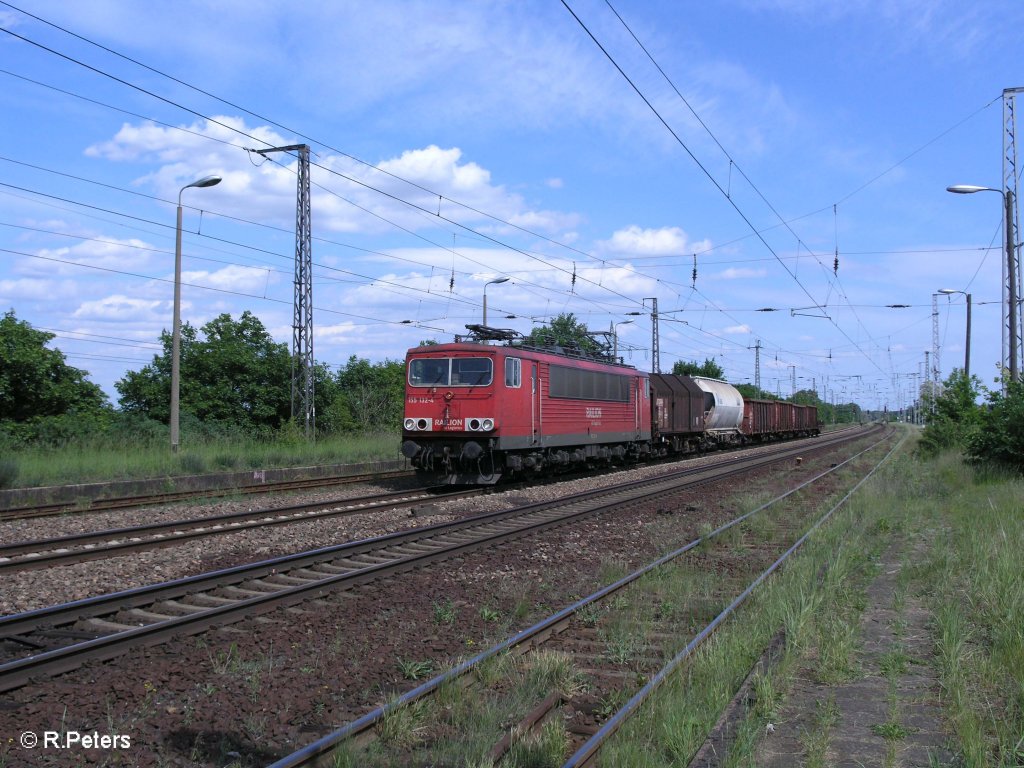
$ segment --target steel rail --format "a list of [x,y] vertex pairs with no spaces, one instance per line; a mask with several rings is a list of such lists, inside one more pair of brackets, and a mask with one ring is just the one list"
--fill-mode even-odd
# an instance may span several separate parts
[[[336,516],[386,510],[430,499],[451,499],[482,495],[482,489],[444,492],[434,492],[427,489],[414,489],[409,491],[315,502],[284,507],[275,507],[201,518],[195,518],[99,531],[53,538],[18,542],[0,546],[0,573],[42,568],[111,557],[131,552],[169,546],[192,539],[232,533],[258,527],[290,524]],[[67,549],[105,542],[105,546],[86,549]]]
[[[685,470],[655,479],[635,481],[610,489],[595,489],[553,502],[543,502],[503,511],[273,559],[257,563],[0,618],[0,638],[33,645],[30,635],[42,626],[58,628],[82,620],[115,615],[199,592],[234,587],[236,592],[252,595],[223,604],[227,598],[214,598],[220,605],[199,610],[197,606],[185,607],[193,611],[182,617],[137,609],[136,614],[151,623],[134,627],[100,619],[99,626],[114,627],[110,634],[39,653],[0,665],[0,693],[25,685],[34,676],[64,672],[79,666],[86,659],[109,659],[136,645],[153,645],[178,635],[192,634],[248,616],[301,602],[337,587],[362,584],[388,574],[410,570],[461,553],[561,525],[627,503],[678,492],[682,479],[685,487],[768,465],[802,451],[790,448],[773,454],[737,459],[722,467]],[[287,575],[302,570],[304,583],[290,586],[299,579]],[[334,569],[333,575],[325,576],[315,568]],[[823,449],[831,443],[818,443]]]
[[[400,469],[355,474],[281,481],[251,485],[236,486],[207,489],[183,490],[154,494],[91,499],[84,501],[79,500],[55,502],[0,509],[0,521],[4,521],[61,515],[68,513],[85,513],[142,507],[200,498],[219,498],[236,495],[253,495],[349,484],[382,479],[394,479],[413,476],[415,471]],[[50,489],[58,493],[63,486]]]
[[[615,486],[581,492],[555,501],[547,501],[408,530],[274,558],[165,582],[83,599],[69,603],[6,616],[0,616],[0,639],[22,630],[29,622],[58,621],[68,616],[80,616],[85,610],[94,613],[111,610],[111,606],[120,605],[130,608],[156,601],[159,597],[174,598],[225,583],[230,584],[270,574],[280,569],[301,567],[339,555],[358,554],[446,531],[453,531],[483,523],[526,514],[530,512],[568,504],[614,493],[628,492],[637,488],[650,488],[653,483],[671,483],[676,480],[706,473],[717,475],[725,468],[740,465],[738,471],[779,461],[799,452],[788,446],[776,452],[750,457],[734,457],[713,467],[684,468],[657,478],[636,480]],[[814,449],[823,449],[854,439],[849,435],[829,440],[815,441]]]
[[[197,498],[218,498],[234,495],[252,495],[346,484],[371,480],[411,477],[416,474],[414,470],[399,469],[360,473],[353,475],[343,475],[266,483],[258,485],[236,486],[202,490],[183,490],[145,496],[140,495],[57,502],[28,506],[0,508],[0,521],[27,519],[71,513],[87,513],[156,505]],[[62,486],[48,489],[58,494],[62,488],[70,488],[75,486]],[[677,460],[684,460],[693,456],[689,455],[673,457]],[[836,434],[852,429],[845,428],[828,434]],[[557,475],[554,479],[564,479],[567,475]]]
[[799,538],[795,543],[764,571],[653,677],[617,712],[563,764],[563,768],[582,768],[591,764],[600,749],[611,737],[684,661],[718,629],[720,625],[736,611],[762,583],[808,540],[811,535],[848,501],[903,444],[907,439],[905,435],[865,476]]
[[[822,472],[775,498],[663,556],[634,572],[567,607],[403,694],[392,701],[373,710],[272,764],[267,768],[297,768],[332,764],[329,756],[336,747],[348,739],[370,730],[388,714],[433,693],[444,684],[464,676],[488,659],[511,650],[523,652],[542,643],[569,623],[576,614],[589,605],[603,600],[644,576],[687,553],[770,506],[802,490],[844,467],[888,439],[887,435],[863,450]],[[869,478],[868,474],[836,506],[820,519],[800,538],[800,544],[858,489]],[[798,545],[794,546],[769,569],[774,570]],[[754,586],[765,579],[762,574]],[[882,461],[886,460],[896,447]]]

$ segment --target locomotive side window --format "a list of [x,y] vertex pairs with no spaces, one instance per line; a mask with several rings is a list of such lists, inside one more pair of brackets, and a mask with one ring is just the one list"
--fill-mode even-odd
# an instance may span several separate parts
[[505,383],[506,387],[517,388],[521,387],[521,359],[509,357],[505,359]]
[[492,382],[492,360],[488,358],[456,358],[451,360],[451,385],[487,386]]
[[551,398],[612,401],[617,402],[630,402],[630,377],[596,371],[591,371],[552,365],[550,371],[549,389]]
[[414,386],[433,386],[438,385],[447,386],[449,382],[449,373],[450,361],[446,358],[417,358],[410,361],[409,370],[409,383]]

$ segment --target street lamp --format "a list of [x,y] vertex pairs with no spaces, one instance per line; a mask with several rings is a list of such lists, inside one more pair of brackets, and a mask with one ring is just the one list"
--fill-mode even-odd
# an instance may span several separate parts
[[970,359],[971,337],[971,313],[972,299],[971,294],[963,291],[952,289],[939,289],[938,293],[945,295],[962,294],[966,297],[966,306],[967,308],[966,317],[965,361],[964,365],[965,377],[970,381]]
[[504,283],[511,279],[508,277],[501,277],[489,281],[485,283],[483,291],[483,320],[482,325],[487,328],[487,295],[486,290],[488,285]]
[[1004,191],[999,189],[974,185],[954,185],[947,187],[947,191],[958,194],[970,194],[983,191],[997,192],[1004,197],[1004,218],[1006,261],[1006,273],[1008,289],[1009,362],[1011,382],[1019,381],[1017,350],[1017,284],[1015,250],[1013,239],[1013,192],[1009,190]]
[[181,271],[182,207],[181,198],[184,190],[193,187],[205,188],[219,184],[222,180],[220,176],[212,175],[200,179],[185,186],[179,192],[177,210],[174,289],[172,344],[171,396],[170,411],[170,438],[172,451],[177,453],[179,446],[179,402],[180,380],[180,331]]
[[613,324],[613,357],[613,361],[618,360],[617,349],[617,327],[620,325],[633,323],[634,321],[631,319],[618,322]]

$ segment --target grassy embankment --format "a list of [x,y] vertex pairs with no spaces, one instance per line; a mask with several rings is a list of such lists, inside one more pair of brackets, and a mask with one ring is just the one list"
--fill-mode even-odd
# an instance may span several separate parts
[[147,478],[241,470],[351,463],[399,459],[399,435],[387,434],[337,436],[310,443],[300,439],[268,442],[232,440],[184,443],[179,453],[172,453],[166,444],[133,445],[120,447],[78,445],[57,449],[27,449],[9,453],[2,460],[0,488],[28,487]]
[[[861,677],[859,619],[866,606],[866,589],[877,573],[880,553],[895,544],[904,560],[899,589],[923,600],[932,618],[928,623],[934,658],[904,660],[906,664],[930,664],[937,669],[941,686],[940,698],[949,747],[964,766],[1005,768],[1024,765],[1024,584],[1020,567],[1024,541],[1024,480],[972,468],[952,453],[924,462],[905,450],[856,495],[835,521],[811,542],[806,551],[724,631],[720,631],[692,663],[655,697],[655,702],[623,730],[602,764],[627,767],[685,764],[769,638],[784,626],[788,644],[782,662],[765,676],[754,679],[758,703],[743,726],[727,765],[753,766],[757,739],[783,706],[795,670],[813,660],[821,685],[840,684]],[[806,736],[807,765],[825,765],[831,725],[827,703],[820,710],[821,729]],[[892,755],[909,731],[880,724],[879,731],[893,740]]]

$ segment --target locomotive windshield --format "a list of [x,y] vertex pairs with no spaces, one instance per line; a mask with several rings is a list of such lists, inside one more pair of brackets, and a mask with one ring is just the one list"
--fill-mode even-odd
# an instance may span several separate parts
[[417,358],[410,361],[409,368],[409,383],[413,386],[485,386],[491,384],[493,373],[493,364],[491,358]]

